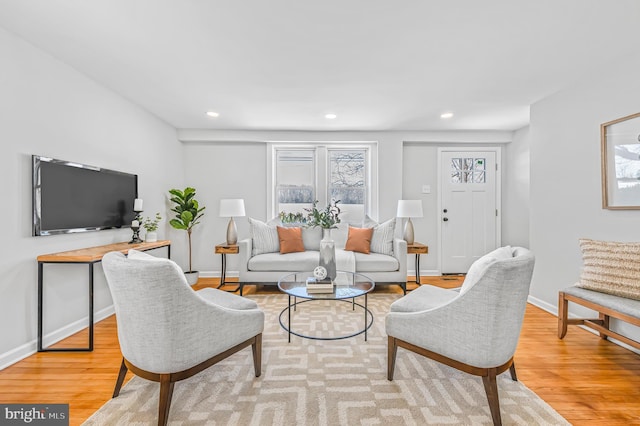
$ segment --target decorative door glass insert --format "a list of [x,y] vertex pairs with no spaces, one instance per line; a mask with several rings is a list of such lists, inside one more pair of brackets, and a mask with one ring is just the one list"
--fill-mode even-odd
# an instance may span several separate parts
[[485,168],[486,158],[452,158],[451,163],[451,183],[486,183],[486,170]]

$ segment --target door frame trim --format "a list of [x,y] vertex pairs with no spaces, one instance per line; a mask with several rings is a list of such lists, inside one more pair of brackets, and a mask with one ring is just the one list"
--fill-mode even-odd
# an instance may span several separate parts
[[497,211],[496,222],[496,243],[497,247],[501,247],[501,233],[502,211],[501,205],[502,195],[502,160],[501,162],[502,147],[498,146],[475,146],[469,147],[441,146],[437,148],[437,188],[438,192],[437,201],[437,218],[438,222],[437,231],[437,269],[439,274],[442,275],[442,255],[443,251],[442,242],[442,159],[442,153],[447,152],[477,152],[481,151],[486,152],[495,152],[497,169],[495,177],[496,185],[496,207]]

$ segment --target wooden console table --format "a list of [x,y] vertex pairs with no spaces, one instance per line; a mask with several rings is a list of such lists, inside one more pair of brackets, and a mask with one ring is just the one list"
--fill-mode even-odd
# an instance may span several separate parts
[[[38,352],[45,352],[54,351],[61,352],[84,351],[93,351],[94,329],[94,264],[101,262],[104,255],[109,252],[116,251],[126,254],[129,249],[135,249],[141,251],[146,251],[163,247],[167,247],[167,255],[170,259],[170,251],[171,241],[167,240],[153,242],[144,242],[135,244],[131,244],[124,242],[51,254],[37,256],[38,269]],[[43,348],[43,270],[43,266],[47,263],[70,264],[89,264],[89,340],[88,347],[84,348]]]

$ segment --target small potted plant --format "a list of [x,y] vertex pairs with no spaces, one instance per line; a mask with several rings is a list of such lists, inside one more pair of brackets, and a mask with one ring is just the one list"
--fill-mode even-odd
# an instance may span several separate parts
[[198,282],[199,272],[192,269],[192,250],[191,237],[193,227],[199,223],[199,219],[204,215],[205,206],[201,207],[195,197],[196,190],[192,187],[188,187],[183,190],[175,189],[168,190],[171,195],[170,201],[174,203],[174,207],[170,210],[176,213],[175,218],[170,220],[170,224],[173,228],[186,231],[188,238],[188,252],[189,270],[184,272],[188,282],[192,285]]
[[162,218],[159,212],[157,212],[154,218],[147,217],[146,216],[142,222],[142,226],[146,229],[145,240],[147,242],[156,242],[158,237],[157,232],[159,222]]

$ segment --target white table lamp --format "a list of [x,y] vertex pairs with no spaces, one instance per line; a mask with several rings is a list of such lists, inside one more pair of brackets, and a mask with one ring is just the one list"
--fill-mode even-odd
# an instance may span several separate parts
[[403,239],[409,244],[414,244],[414,230],[411,218],[416,217],[423,217],[422,200],[399,200],[397,208],[397,217],[404,218],[408,218],[408,219],[405,225]]
[[229,245],[237,243],[237,230],[235,222],[233,218],[236,217],[241,217],[245,216],[245,208],[243,199],[221,199],[220,204],[219,217],[231,217],[227,228],[226,241]]

